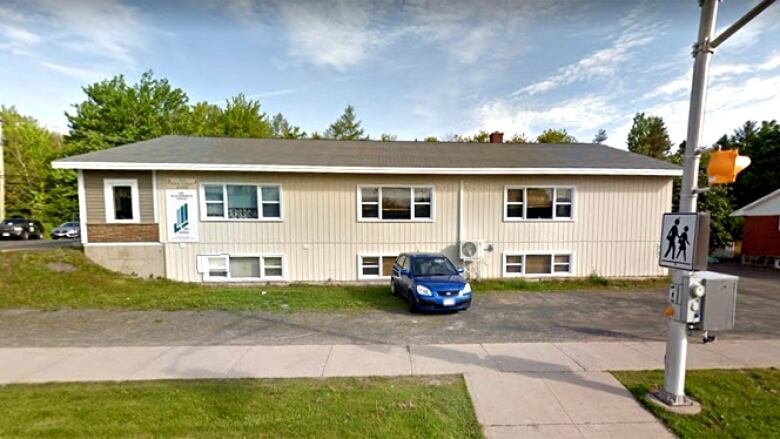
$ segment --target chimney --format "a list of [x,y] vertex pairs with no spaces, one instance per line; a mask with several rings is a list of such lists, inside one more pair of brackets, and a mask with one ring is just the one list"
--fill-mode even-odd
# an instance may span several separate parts
[[503,143],[503,133],[501,132],[495,131],[491,133],[490,134],[490,143]]

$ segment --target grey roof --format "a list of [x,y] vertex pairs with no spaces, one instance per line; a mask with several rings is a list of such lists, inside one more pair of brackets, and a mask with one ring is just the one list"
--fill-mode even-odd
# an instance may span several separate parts
[[394,141],[390,142],[370,141],[301,140],[164,136],[158,138],[57,160],[54,165],[59,168],[90,169],[213,169],[220,167],[235,170],[267,167],[271,170],[301,172],[311,168],[355,169],[387,171],[400,170],[440,173],[495,173],[489,171],[514,170],[610,170],[621,171],[616,173],[631,174],[630,170],[636,170],[638,174],[678,175],[680,171],[678,165],[598,144],[516,144]]

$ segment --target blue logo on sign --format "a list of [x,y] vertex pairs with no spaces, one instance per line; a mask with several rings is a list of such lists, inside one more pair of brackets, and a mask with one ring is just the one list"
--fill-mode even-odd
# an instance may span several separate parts
[[187,228],[189,223],[188,216],[188,203],[184,203],[178,210],[176,215],[177,219],[173,226],[174,232],[177,233],[182,230]]

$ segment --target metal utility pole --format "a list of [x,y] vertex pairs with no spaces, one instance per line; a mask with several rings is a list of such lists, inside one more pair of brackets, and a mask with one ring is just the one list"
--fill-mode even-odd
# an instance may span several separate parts
[[[718,36],[713,38],[718,8],[720,0],[700,0],[701,11],[698,38],[693,48],[694,63],[683,176],[680,191],[680,212],[697,212],[697,203],[699,164],[701,151],[699,147],[703,125],[709,66],[715,48],[772,4],[776,0],[763,0],[744,16]],[[687,324],[670,318],[668,322],[664,380],[664,388],[658,397],[670,406],[687,405],[691,403],[684,392],[687,356]],[[675,269],[671,271],[674,284],[681,284],[683,276],[691,273]]]
[[4,158],[4,154],[3,125],[3,121],[1,116],[0,119],[0,220],[4,220],[6,216],[5,201],[5,177]]

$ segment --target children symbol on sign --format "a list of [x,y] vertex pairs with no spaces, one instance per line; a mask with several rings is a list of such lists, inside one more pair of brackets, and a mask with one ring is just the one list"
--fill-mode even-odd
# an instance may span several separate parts
[[[667,234],[666,238],[668,242],[668,246],[663,258],[668,258],[671,252],[671,259],[676,259],[675,252],[676,254],[676,246],[679,235],[678,226],[680,222],[679,218],[674,220],[674,225],[672,226]],[[686,242],[687,240],[687,234],[686,236]],[[687,226],[685,230],[687,231]]]
[[675,259],[679,258],[680,254],[683,253],[683,260],[687,260],[687,251],[686,253],[687,245],[690,245],[690,243],[688,240],[688,230],[689,230],[688,226],[684,226],[683,233],[679,235],[678,242],[679,248]]

